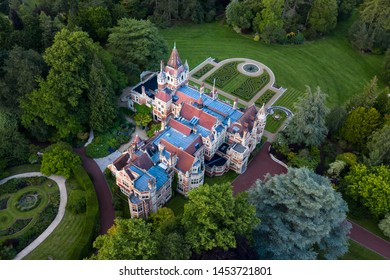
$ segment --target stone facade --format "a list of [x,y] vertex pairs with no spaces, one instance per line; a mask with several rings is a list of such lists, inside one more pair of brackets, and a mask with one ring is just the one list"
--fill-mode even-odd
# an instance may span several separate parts
[[174,174],[177,174],[177,191],[186,196],[190,190],[203,184],[205,173],[210,176],[221,176],[230,169],[240,174],[246,170],[250,154],[260,142],[266,123],[266,111],[264,106],[259,110],[253,105],[243,110],[237,108],[237,100],[235,100],[233,106],[218,99],[216,89],[209,94],[204,94],[204,87],[196,89],[188,85],[189,75],[188,62],[182,63],[177,50],[174,46],[166,67],[162,61],[159,73],[148,73],[141,78],[141,82],[132,88],[128,98],[129,108],[134,109],[134,103],[152,107],[154,121],[161,121],[161,130],[151,138],[147,140],[136,137],[129,150],[108,167],[115,174],[117,184],[128,197],[132,217],[147,217],[150,212],[154,212],[168,201],[172,194],[172,183]]

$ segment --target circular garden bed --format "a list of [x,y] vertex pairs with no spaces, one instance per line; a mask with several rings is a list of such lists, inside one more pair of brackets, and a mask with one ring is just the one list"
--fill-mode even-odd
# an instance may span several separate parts
[[12,246],[15,254],[23,249],[40,235],[52,222],[57,214],[60,201],[60,196],[59,189],[55,182],[45,177],[32,177],[28,178],[12,179],[0,186],[0,246]]

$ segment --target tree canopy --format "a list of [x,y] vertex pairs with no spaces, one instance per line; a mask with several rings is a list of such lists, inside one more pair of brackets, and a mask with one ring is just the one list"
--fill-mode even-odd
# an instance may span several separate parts
[[339,193],[334,190],[329,180],[305,168],[296,169],[291,167],[287,173],[269,178],[264,182],[258,180],[249,192],[250,202],[256,206],[256,215],[263,222],[254,230],[255,249],[260,257],[266,259],[315,259],[320,252],[326,259],[335,259],[348,251],[348,233],[351,225],[346,222],[347,205]]
[[295,105],[295,112],[291,121],[285,130],[285,134],[287,135],[289,143],[299,144],[303,144],[307,146],[319,146],[324,140],[328,131],[325,122],[325,118],[329,111],[325,104],[326,95],[325,95],[318,86],[314,93],[308,86],[305,94]]
[[374,215],[379,217],[384,215],[390,211],[390,168],[384,165],[378,166],[374,166],[370,168],[362,164],[358,164],[350,168],[352,169],[345,178],[347,185],[347,194],[355,200],[359,202],[367,208]]
[[236,236],[240,235],[248,237],[253,229],[259,222],[255,215],[255,210],[253,206],[249,204],[245,198],[245,194],[241,194],[236,198],[233,197],[233,192],[231,186],[227,183],[220,185],[216,185],[210,186],[206,184],[190,191],[188,196],[190,201],[185,205],[182,222],[185,230],[185,238],[193,250],[198,253],[211,250],[215,248],[220,248],[225,250],[236,247]]
[[108,230],[107,234],[101,235],[97,237],[93,244],[94,248],[97,249],[97,254],[92,256],[91,259],[104,260],[144,260],[153,259],[153,257],[157,248],[157,242],[152,237],[152,226],[142,219],[115,219],[115,224]]
[[108,46],[111,52],[125,64],[130,64],[130,67],[143,71],[146,70],[157,70],[159,65],[160,61],[166,57],[168,53],[166,44],[154,24],[147,20],[140,20],[125,18],[123,18],[118,21],[118,25],[112,28],[108,40]]
[[381,119],[380,113],[374,108],[367,109],[363,107],[358,107],[358,108],[350,112],[341,130],[341,134],[345,140],[355,145],[360,149],[364,148],[367,142],[368,137],[379,127]]
[[369,153],[369,158],[371,165],[377,165],[384,164],[390,166],[390,123],[381,129],[376,131],[370,136],[368,141],[367,146]]
[[[89,126],[99,131],[111,125],[114,117],[113,113],[115,104],[112,102],[115,91],[123,86],[123,78],[111,61],[106,52],[89,38],[87,33],[79,31],[72,31],[64,29],[56,34],[53,45],[45,51],[44,59],[50,68],[47,78],[39,80],[39,88],[28,94],[21,104],[23,111],[22,120],[24,125],[28,127],[37,120],[41,120],[48,126],[55,128],[57,140],[75,136],[80,132],[87,130]],[[97,116],[96,112],[104,110],[105,114]]]
[[47,148],[43,154],[42,158],[41,171],[44,175],[50,176],[51,174],[60,175],[64,176],[65,178],[69,178],[72,173],[72,170],[81,164],[81,158],[72,151],[72,147],[68,144],[61,142],[52,145]]

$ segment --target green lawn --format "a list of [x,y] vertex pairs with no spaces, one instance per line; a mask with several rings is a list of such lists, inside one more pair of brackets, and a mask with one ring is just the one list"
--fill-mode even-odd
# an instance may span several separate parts
[[4,175],[0,177],[0,179],[3,178],[18,174],[30,172],[40,172],[40,166],[39,164],[35,164],[31,165],[32,164],[25,164],[27,165],[22,165],[11,167],[6,169]]
[[183,196],[184,195],[176,194],[173,198],[172,197],[164,207],[170,208],[173,212],[174,212],[175,216],[179,216],[183,214],[184,209],[184,205],[188,202],[188,199]]
[[343,260],[384,260],[384,258],[383,257],[368,249],[355,242],[356,241],[349,240],[349,250],[350,251],[338,259]]
[[232,181],[239,175],[230,169],[228,172],[221,176],[217,176],[211,177],[205,175],[204,184],[212,185],[217,184],[219,185],[225,183],[232,183]]
[[284,92],[283,95],[272,105],[277,106],[282,106],[287,108],[293,111],[295,110],[294,105],[298,100],[298,98],[304,94],[304,92],[297,90],[293,88],[291,88]]
[[[275,133],[283,123],[286,120],[287,116],[285,112],[280,110],[274,109],[274,114],[272,115],[268,115],[265,130],[266,130],[272,133]],[[277,120],[274,115],[278,115],[279,117]]]
[[231,28],[218,22],[198,25],[190,24],[185,24],[166,29],[159,30],[171,47],[175,41],[183,61],[187,58],[191,69],[209,57],[213,57],[219,60],[236,57],[242,57],[257,60],[270,67],[276,77],[276,84],[285,88],[293,88],[301,92],[305,91],[305,84],[314,88],[319,85],[323,91],[329,95],[328,102],[330,106],[344,103],[353,95],[362,91],[363,85],[375,75],[379,75],[381,71],[383,56],[363,54],[352,48],[346,37],[348,29],[354,18],[340,24],[332,34],[321,39],[311,42],[306,42],[302,45],[266,45],[261,42],[254,42],[252,37],[238,34]]

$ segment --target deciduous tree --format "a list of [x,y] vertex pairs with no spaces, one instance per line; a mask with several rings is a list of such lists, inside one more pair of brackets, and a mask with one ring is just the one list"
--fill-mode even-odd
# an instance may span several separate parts
[[337,0],[314,0],[308,16],[308,33],[312,36],[327,34],[336,27],[337,21],[338,9]]
[[390,238],[390,213],[386,214],[385,218],[381,220],[378,226],[386,236]]
[[370,135],[379,127],[381,117],[379,112],[374,108],[367,109],[362,107],[358,107],[358,108],[350,112],[341,130],[341,134],[345,140],[356,146],[361,149],[366,146],[367,140]]
[[142,260],[153,259],[157,248],[157,244],[152,235],[151,225],[146,223],[146,221],[142,219],[115,219],[115,225],[110,228],[106,234],[98,236],[93,245],[97,250],[97,254],[91,257],[91,259],[106,260]]
[[226,183],[221,185],[216,185],[210,186],[206,184],[190,191],[189,194],[189,202],[185,205],[182,222],[185,230],[185,238],[193,250],[198,253],[211,250],[215,248],[221,248],[225,250],[236,247],[236,236],[241,235],[248,235],[259,222],[255,215],[255,208],[242,197],[234,198],[231,186]]
[[42,157],[41,171],[43,174],[48,176],[53,174],[58,175],[64,176],[65,178],[69,178],[74,168],[81,164],[81,160],[79,156],[74,153],[70,145],[62,142],[59,142],[48,147],[45,151]]
[[334,190],[329,180],[305,168],[296,169],[291,167],[287,173],[269,178],[264,182],[258,180],[249,192],[250,201],[255,205],[257,217],[263,222],[254,230],[255,248],[259,256],[266,259],[315,259],[320,252],[328,259],[334,259],[348,251],[348,233],[351,226],[346,220],[347,205],[339,193]]
[[351,168],[350,173],[345,178],[347,185],[347,194],[360,203],[369,209],[372,214],[379,217],[384,215],[390,211],[390,171],[389,167],[382,165],[369,168],[362,164],[357,164]]

